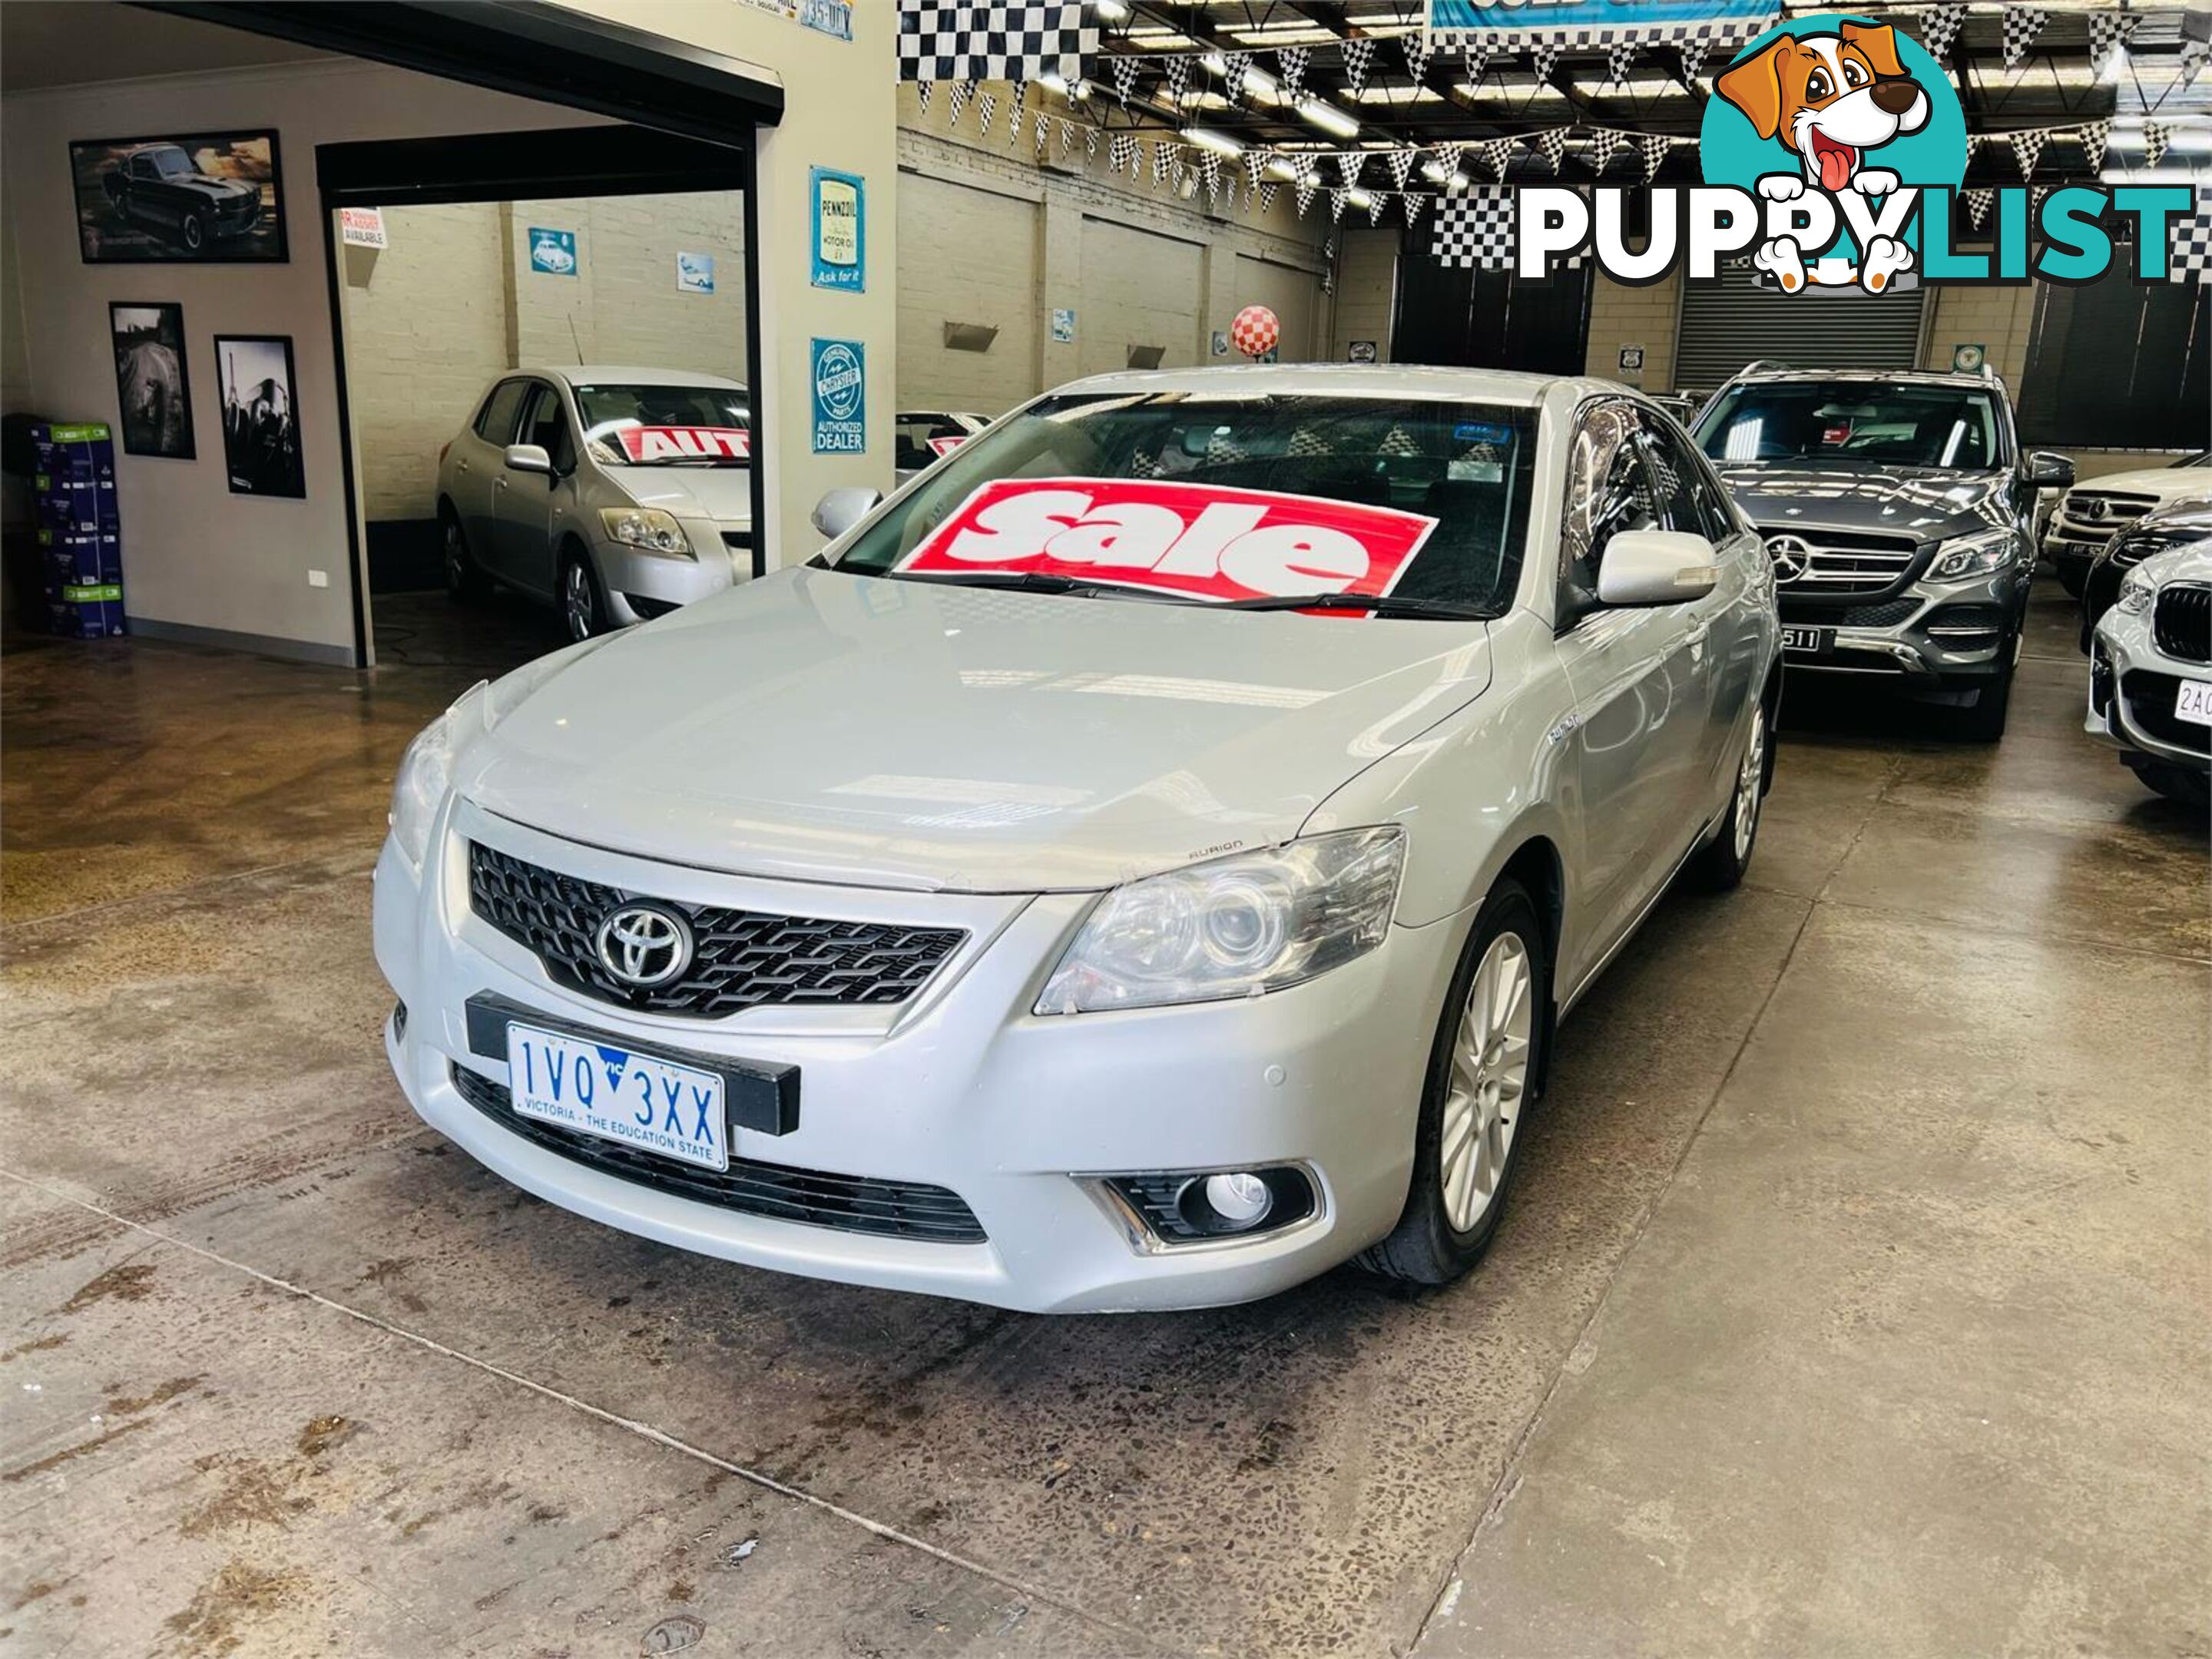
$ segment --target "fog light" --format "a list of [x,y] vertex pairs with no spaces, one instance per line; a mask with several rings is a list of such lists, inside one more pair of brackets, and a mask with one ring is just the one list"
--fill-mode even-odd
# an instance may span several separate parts
[[1204,1181],[1203,1195],[1207,1206],[1228,1230],[1242,1230],[1260,1223],[1273,1206],[1273,1197],[1267,1185],[1260,1176],[1246,1171],[1213,1175]]

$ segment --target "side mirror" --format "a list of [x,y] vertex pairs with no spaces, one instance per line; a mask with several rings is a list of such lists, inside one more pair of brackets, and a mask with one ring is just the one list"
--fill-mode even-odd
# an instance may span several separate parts
[[811,518],[815,528],[831,541],[843,535],[872,511],[884,499],[880,492],[867,487],[842,487],[831,489],[821,498]]
[[1651,606],[1681,603],[1701,598],[1712,591],[1719,578],[1715,547],[1701,537],[1681,532],[1635,531],[1618,532],[1607,543],[1601,561],[1598,582],[1599,601],[1608,606]]
[[2049,452],[2036,452],[2028,458],[2028,482],[2037,488],[2069,489],[2075,483],[2076,474],[2075,465],[2069,457]]
[[544,447],[536,444],[514,443],[506,447],[504,460],[508,471],[551,475],[554,470],[550,455]]

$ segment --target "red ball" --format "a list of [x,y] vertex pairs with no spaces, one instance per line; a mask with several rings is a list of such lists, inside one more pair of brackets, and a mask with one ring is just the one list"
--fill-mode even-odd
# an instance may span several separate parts
[[1275,349],[1279,343],[1280,329],[1279,319],[1272,310],[1261,305],[1251,305],[1241,310],[1233,320],[1231,333],[1232,343],[1238,351],[1248,357],[1255,359]]

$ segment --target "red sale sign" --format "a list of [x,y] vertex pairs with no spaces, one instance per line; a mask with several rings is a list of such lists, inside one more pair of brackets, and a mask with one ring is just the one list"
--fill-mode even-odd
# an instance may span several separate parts
[[615,434],[628,459],[639,464],[702,459],[716,460],[750,459],[750,436],[748,429],[720,427],[640,425],[621,428]]
[[1320,592],[1388,593],[1438,522],[1432,518],[1386,507],[1234,487],[1134,479],[1024,478],[996,481],[981,487],[901,561],[902,571],[947,572],[992,569],[1060,574],[1080,580],[1159,589],[1212,601]]
[[941,457],[951,453],[967,441],[966,434],[955,434],[931,438],[927,441],[929,447],[935,456]]

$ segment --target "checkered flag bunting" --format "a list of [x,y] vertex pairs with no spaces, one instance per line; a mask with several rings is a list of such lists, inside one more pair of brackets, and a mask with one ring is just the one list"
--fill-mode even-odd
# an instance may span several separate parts
[[1239,51],[1224,54],[1223,65],[1224,94],[1231,107],[1240,107],[1244,100],[1246,79],[1253,62],[1254,53],[1249,51]]
[[1120,104],[1125,108],[1139,77],[1142,68],[1142,59],[1132,55],[1119,55],[1108,59],[1108,73]]
[[1176,164],[1176,159],[1180,153],[1178,147],[1163,141],[1155,143],[1152,168],[1152,182],[1156,187],[1165,182]]
[[1364,152],[1352,151],[1340,153],[1334,157],[1339,170],[1340,183],[1347,188],[1356,185],[1367,157]]
[[1245,151],[1241,158],[1247,178],[1248,187],[1254,190],[1258,188],[1263,173],[1272,160],[1272,152],[1264,149],[1255,147]]
[[1984,134],[1969,133],[1965,139],[1966,161],[1970,168],[1978,154],[1984,139]]
[[1966,190],[1962,194],[1970,222],[1978,232],[1985,225],[1996,193],[1991,188],[1978,187]]
[[1192,78],[1192,60],[1188,55],[1174,55],[1163,59],[1164,73],[1172,104],[1179,110],[1185,106]]
[[1218,204],[1222,185],[1221,159],[1218,155],[1209,151],[1201,153],[1199,159],[1200,175],[1210,205]]
[[1644,167],[1644,180],[1647,184],[1654,178],[1659,167],[1673,147],[1674,139],[1665,135],[1643,135],[1637,141]]
[[974,81],[963,81],[955,84],[948,95],[949,124],[956,128],[969,102],[975,94],[976,87]]
[[1258,191],[1258,207],[1262,213],[1270,211],[1278,198],[1279,188],[1279,184],[1271,181],[1260,185]]
[[1073,120],[1063,118],[1059,122],[1058,133],[1060,153],[1064,158],[1071,155],[1078,141],[1079,131]]
[[1438,202],[1431,234],[1431,256],[1444,265],[1462,268],[1497,268],[1510,265],[1513,256],[1514,191],[1501,186],[1479,185],[1463,196]]
[[2046,135],[2039,130],[2017,131],[2010,135],[2010,143],[2023,179],[2033,177]]
[[1401,147],[1389,152],[1386,159],[1386,165],[1395,187],[1402,191],[1407,186],[1418,157],[1418,152],[1411,147]]
[[2016,70],[2024,60],[2030,47],[2044,26],[2045,16],[2040,10],[2021,5],[2007,5],[2002,15],[2002,64],[2007,70]]
[[1462,50],[1466,80],[1471,87],[1479,87],[1486,74],[1488,64],[1496,48],[1486,41],[1470,40]]
[[988,137],[992,128],[997,101],[996,94],[986,90],[975,100],[979,119],[979,136]]
[[1596,173],[1602,173],[1628,139],[1629,135],[1614,130],[1595,128],[1592,131],[1590,146],[1584,158]]
[[2125,47],[2140,20],[2138,15],[2118,10],[2094,10],[2087,14],[2091,65],[2100,69],[2115,46]]
[[2174,282],[2212,283],[2212,192],[2199,189],[2197,198],[2197,211],[2191,218],[2172,221],[2168,279]]
[[920,111],[926,114],[930,108],[935,83],[929,80],[922,80],[916,84],[917,100]]
[[2180,54],[2179,71],[2180,84],[2185,90],[2188,89],[2212,58],[2212,43],[2191,40],[2184,42]]
[[1086,167],[1096,159],[1101,141],[1101,131],[1097,127],[1092,126],[1083,129]]
[[1379,224],[1385,205],[1388,193],[1379,191],[1370,194],[1367,210],[1370,226]]
[[1331,187],[1329,191],[1330,210],[1332,223],[1340,222],[1349,191],[1346,187]]
[[1638,43],[1632,39],[1615,42],[1607,53],[1607,84],[1616,84],[1626,81],[1632,66],[1638,50]]
[[1425,29],[1403,37],[1401,44],[1410,78],[1418,86],[1425,78],[1432,52],[1432,44]]
[[1300,174],[1293,182],[1292,188],[1297,215],[1302,220],[1310,209],[1319,188],[1314,174],[1310,172]]
[[2143,129],[2143,137],[2146,167],[2156,167],[2167,150],[2174,131],[2168,124],[2146,123]]
[[1921,14],[1915,33],[1924,48],[1940,62],[1948,57],[1966,19],[1968,7],[1963,3],[1948,3],[1935,6]]
[[1495,179],[1503,181],[1511,161],[1515,140],[1510,137],[1485,141],[1474,146],[1480,164]]
[[1401,195],[1400,199],[1406,222],[1410,226],[1417,224],[1430,199],[1425,194],[1419,192],[1407,192]]
[[1109,151],[1109,171],[1118,174],[1127,169],[1133,177],[1138,170],[1138,154],[1137,141],[1130,134],[1115,135],[1110,142]]
[[1029,80],[1053,74],[1072,82],[1081,75],[1084,59],[1097,52],[1099,33],[1095,24],[1086,24],[1085,0],[898,0],[898,58],[901,80]]
[[1564,126],[1527,135],[1555,173],[1559,172],[1570,128]]
[[1277,51],[1278,81],[1286,104],[1295,106],[1301,98],[1311,55],[1310,49],[1304,47],[1287,47]]
[[1549,81],[1556,65],[1562,49],[1560,46],[1554,44],[1543,44],[1535,47],[1531,55],[1532,67],[1535,79],[1540,84]]
[[1708,43],[1701,38],[1693,38],[1681,43],[1677,50],[1680,57],[1681,78],[1686,85],[1694,82],[1702,70],[1706,58]]
[[1376,40],[1369,37],[1358,37],[1343,42],[1343,52],[1346,77],[1351,91],[1356,97],[1363,89],[1376,46]]
[[1034,146],[1036,161],[1041,165],[1048,161],[1052,124],[1041,111],[1034,119]]
[[2101,173],[2109,141],[2112,123],[2109,118],[2085,125],[2078,129],[2075,135],[2082,145],[2089,171],[2093,173]]

